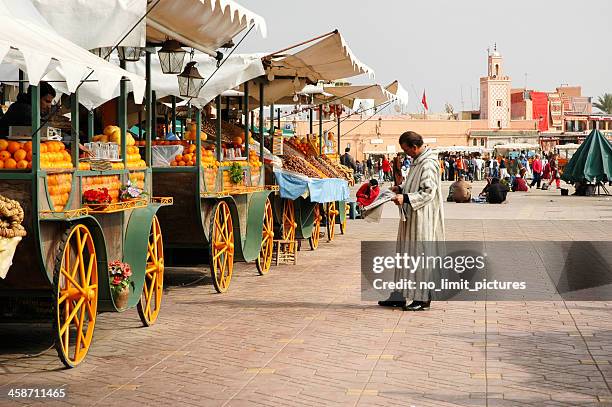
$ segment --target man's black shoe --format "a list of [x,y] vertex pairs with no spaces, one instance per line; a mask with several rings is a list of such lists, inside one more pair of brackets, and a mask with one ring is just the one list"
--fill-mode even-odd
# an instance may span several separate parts
[[411,304],[403,306],[403,310],[406,311],[421,311],[428,310],[430,307],[430,301],[425,302],[421,301],[413,301]]
[[406,301],[404,300],[397,300],[390,299],[386,300],[378,301],[378,305],[380,306],[387,307],[405,307],[406,305]]

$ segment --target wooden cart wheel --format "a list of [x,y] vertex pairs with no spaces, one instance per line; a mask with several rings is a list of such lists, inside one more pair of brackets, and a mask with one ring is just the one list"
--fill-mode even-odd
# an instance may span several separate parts
[[213,215],[210,227],[210,264],[213,283],[216,291],[220,293],[226,292],[229,288],[232,276],[234,256],[234,237],[233,224],[230,209],[226,202],[220,201],[213,207]]
[[336,218],[339,212],[336,208],[336,202],[329,202],[327,209],[327,229],[328,241],[333,241],[335,234],[335,228]]
[[92,236],[88,228],[82,224],[76,224],[67,230],[60,241],[58,254],[55,262],[54,275],[54,315],[53,329],[55,336],[55,346],[59,357],[66,367],[72,368],[78,365],[85,357],[91,345],[96,319],[98,295],[98,276],[96,252]]
[[256,262],[256,266],[259,273],[263,275],[268,273],[271,265],[273,252],[274,226],[274,222],[272,208],[270,200],[267,198],[265,205],[262,233],[262,240],[260,252]]
[[345,204],[345,215],[344,219],[340,224],[340,231],[342,235],[344,235],[346,231],[347,225],[347,220],[349,216],[349,213],[350,207],[346,202]]
[[322,216],[321,218],[320,204],[316,203],[314,207],[313,212],[313,227],[311,236],[309,239],[311,250],[315,250],[318,248],[320,235],[321,222]]
[[142,322],[146,326],[150,326],[155,323],[160,311],[163,293],[164,263],[163,241],[160,224],[157,216],[154,216],[148,241],[148,245],[146,265],[144,285],[140,300],[137,306],[138,313]]
[[283,218],[282,239],[284,240],[294,242],[289,244],[289,250],[294,253],[295,250],[295,241],[297,224],[295,221],[295,210],[293,201],[285,198],[283,209]]

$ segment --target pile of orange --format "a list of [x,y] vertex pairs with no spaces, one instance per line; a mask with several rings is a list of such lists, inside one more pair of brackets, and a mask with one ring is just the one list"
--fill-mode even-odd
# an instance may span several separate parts
[[137,171],[139,172],[130,172],[129,177],[131,183],[138,188],[144,190],[145,182],[145,173],[143,172]]
[[72,186],[72,174],[68,173],[63,174],[48,174],[47,179],[48,191],[55,211],[62,211],[65,207],[69,198]]
[[0,169],[30,169],[32,165],[32,142],[23,143],[1,139],[0,140]]
[[183,154],[178,154],[171,163],[171,166],[195,166],[196,156],[195,152],[196,150],[196,144],[187,144],[184,148]]
[[40,144],[40,165],[42,169],[68,169],[73,168],[71,155],[62,142],[58,141],[48,141]]
[[146,163],[142,158],[139,152],[139,148],[136,146],[127,146],[126,151],[127,149],[127,168],[146,168]]
[[108,193],[111,198],[113,203],[119,202],[119,190],[121,187],[121,182],[118,175],[111,175],[109,176],[96,176],[82,177],[82,191],[95,190],[104,188],[108,189]]

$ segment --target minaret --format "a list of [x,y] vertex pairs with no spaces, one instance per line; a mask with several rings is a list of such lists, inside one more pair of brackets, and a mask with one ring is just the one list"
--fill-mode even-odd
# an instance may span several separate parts
[[497,50],[496,43],[492,52],[488,49],[488,65],[487,76],[480,78],[481,97],[480,118],[488,120],[488,127],[494,129],[501,129],[510,127],[511,108],[510,110],[511,81],[510,77],[505,76],[503,66],[503,58]]

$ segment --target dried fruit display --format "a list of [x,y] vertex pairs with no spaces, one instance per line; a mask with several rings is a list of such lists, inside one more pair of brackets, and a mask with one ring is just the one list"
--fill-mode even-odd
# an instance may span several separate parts
[[302,158],[297,156],[290,155],[283,157],[283,168],[290,171],[296,172],[309,177],[316,178],[320,178],[320,176],[317,172],[315,168]]
[[24,212],[19,202],[10,199],[0,195],[0,237],[10,238],[17,237],[22,237],[26,235],[25,229],[21,224],[24,219]]

